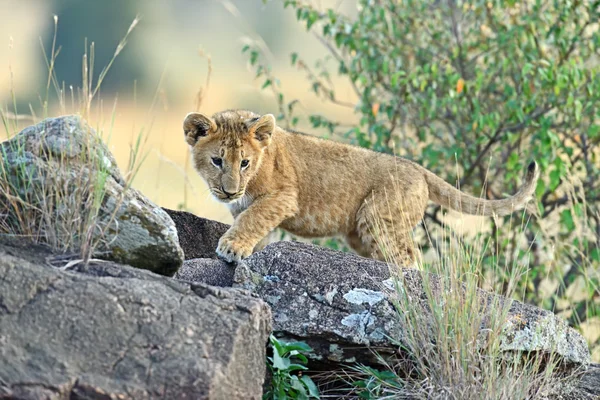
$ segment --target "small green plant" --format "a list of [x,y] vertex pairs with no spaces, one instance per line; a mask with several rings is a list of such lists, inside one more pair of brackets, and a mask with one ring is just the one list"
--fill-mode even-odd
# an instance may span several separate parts
[[373,400],[383,398],[386,394],[386,387],[391,387],[401,391],[402,385],[398,382],[398,377],[392,370],[381,370],[366,366],[359,366],[356,370],[360,373],[366,374],[363,379],[356,380],[353,384],[357,389],[356,391],[359,398],[362,399]]
[[305,354],[312,353],[312,348],[303,342],[285,342],[278,340],[275,336],[271,335],[269,340],[272,347],[273,353],[272,357],[268,357],[268,366],[272,375],[271,388],[264,394],[263,399],[275,400],[320,398],[318,388],[308,375],[303,375],[302,372],[308,369],[306,366],[308,360]]

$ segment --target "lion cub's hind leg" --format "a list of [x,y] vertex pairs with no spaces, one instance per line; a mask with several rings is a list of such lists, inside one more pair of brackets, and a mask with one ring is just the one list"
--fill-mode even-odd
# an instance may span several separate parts
[[413,182],[410,186],[401,190],[385,189],[374,190],[371,195],[367,197],[357,214],[356,232],[348,236],[348,243],[359,254],[383,261],[394,263],[402,267],[412,266],[416,260],[417,250],[415,249],[411,233],[414,227],[422,220],[427,203],[428,195],[425,182]]

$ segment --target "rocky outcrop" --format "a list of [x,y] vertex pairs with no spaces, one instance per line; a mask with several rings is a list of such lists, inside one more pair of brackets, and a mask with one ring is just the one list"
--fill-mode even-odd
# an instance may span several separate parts
[[[395,288],[386,264],[347,253],[343,253],[296,242],[278,242],[270,245],[260,252],[254,254],[235,269],[234,286],[242,287],[257,294],[272,307],[274,333],[285,339],[304,340],[315,349],[315,355],[310,368],[339,369],[354,362],[377,364],[372,350],[388,356],[397,352],[399,347],[390,338],[401,340],[410,328],[399,323],[393,303]],[[513,301],[504,328],[503,350],[507,351],[552,352],[572,367],[582,367],[581,378],[575,381],[563,399],[591,399],[600,396],[600,365],[589,364],[590,354],[584,339],[553,313],[520,302]],[[202,282],[220,280],[225,284],[230,280],[231,266],[221,261],[210,259],[187,260],[180,271],[185,271],[185,279]],[[410,296],[427,312],[422,272],[412,269],[404,269],[401,281]],[[483,304],[502,304],[503,298],[481,290],[478,297]],[[438,293],[442,287],[439,277],[428,275],[432,286]],[[218,230],[213,233],[212,242],[216,243],[223,231]],[[206,238],[212,235],[204,229],[201,235]],[[206,227],[206,223],[197,225]],[[190,213],[187,218],[193,219]]]
[[[378,348],[380,353],[392,353],[398,350],[397,341],[401,344],[405,335],[412,327],[400,324],[393,302],[397,293],[386,264],[349,253],[343,253],[297,242],[278,242],[268,246],[262,251],[252,256],[236,270],[235,285],[252,291],[268,302],[272,309],[274,330],[282,335],[304,340],[318,349],[320,357],[338,362],[352,362],[373,363],[371,348]],[[553,313],[513,300],[503,332],[502,349],[506,351],[553,352],[568,362],[578,364],[590,363],[590,354],[584,338]],[[403,269],[398,284],[422,310],[420,314],[425,315],[429,313],[427,296],[423,286],[423,272],[413,269]],[[504,301],[499,296],[480,290],[479,297],[483,304]],[[428,275],[434,297],[444,288],[439,277]],[[486,330],[489,326],[483,325],[479,329]]]
[[79,265],[68,271],[41,264],[42,260],[51,260],[54,256],[39,247],[28,246],[23,258],[25,246],[1,245],[0,253],[0,398],[27,400],[56,399],[261,399],[265,368],[265,347],[271,327],[269,307],[262,301],[237,289],[220,289],[201,284],[189,284],[156,275],[150,272],[108,262],[92,262],[86,267]]
[[570,396],[564,396],[565,399],[571,398],[575,400],[584,399],[593,399],[597,400],[600,399],[600,364],[591,364],[581,372],[580,377],[570,384],[572,391]]
[[[128,185],[118,169],[115,159],[92,128],[78,116],[65,116],[45,120],[36,125],[28,127],[11,139],[0,144],[3,167],[0,171],[0,180],[9,186],[9,194],[19,199],[16,203],[32,215],[28,219],[44,233],[43,239],[64,251],[77,251],[91,243],[95,248],[94,257],[108,259],[172,276],[182,264],[183,254],[179,245],[175,225],[164,211]],[[3,197],[4,226],[11,226],[17,232],[24,227],[17,211],[7,199]]]

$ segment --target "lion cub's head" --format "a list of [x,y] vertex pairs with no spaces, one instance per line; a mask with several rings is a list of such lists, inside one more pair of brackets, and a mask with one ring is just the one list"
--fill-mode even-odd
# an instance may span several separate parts
[[260,116],[248,111],[227,111],[215,114],[212,118],[199,113],[191,113],[186,116],[183,126],[186,141],[191,147],[195,168],[207,183],[212,194],[220,201],[227,203],[237,200],[244,195],[248,182],[255,176],[262,161],[263,153],[270,143],[272,134],[275,128],[275,117],[270,114]]

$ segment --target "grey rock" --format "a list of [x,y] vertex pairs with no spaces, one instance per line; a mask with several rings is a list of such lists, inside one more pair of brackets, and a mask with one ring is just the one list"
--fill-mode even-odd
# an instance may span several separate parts
[[179,243],[183,250],[185,257],[184,263],[174,276],[174,278],[194,282],[198,282],[221,287],[232,287],[235,265],[227,264],[218,260],[216,250],[219,239],[228,229],[230,225],[198,217],[191,213],[162,208],[169,215],[175,224],[177,231]]
[[[167,214],[137,191],[128,187],[117,166],[115,159],[92,128],[78,116],[66,116],[44,120],[36,125],[28,127],[11,139],[0,144],[3,163],[0,179],[11,184],[15,195],[29,205],[30,211],[42,209],[35,226],[44,226],[42,239],[56,247],[71,243],[64,251],[78,251],[87,240],[88,232],[92,232],[90,243],[95,245],[94,256],[132,265],[166,275],[173,275],[183,262],[183,253],[178,243],[177,232],[174,224]],[[8,206],[5,198],[3,204],[8,211],[8,225],[16,226],[20,223],[13,208]],[[92,193],[101,193],[97,217],[92,211],[94,203]],[[91,230],[84,224],[92,219]],[[79,213],[82,218],[72,218],[75,212]],[[47,200],[61,198],[56,204]]]
[[584,369],[580,379],[578,379],[571,383],[572,391],[569,396],[564,397],[575,400],[580,399],[600,399],[600,364],[593,363]]
[[178,211],[162,208],[171,218],[175,224],[179,240],[179,243],[183,250],[186,260],[208,258],[213,259],[217,259],[216,249],[219,239],[227,230],[230,226],[219,222],[198,217],[191,213],[182,211]]
[[0,398],[28,400],[32,399],[260,399],[265,370],[265,345],[271,328],[269,308],[263,301],[237,289],[221,289],[199,284],[189,284],[167,278],[142,270],[107,262],[93,262],[86,267],[76,266],[73,270],[65,271],[31,262],[48,258],[47,249],[31,247],[27,260],[18,256],[25,248],[0,245],[0,388]]
[[[287,336],[307,341],[315,347],[322,358],[339,362],[373,363],[372,349],[376,348],[381,353],[393,354],[399,347],[390,338],[402,342],[405,334],[411,327],[401,325],[392,301],[397,294],[387,264],[348,253],[343,253],[297,242],[280,242],[269,245],[262,251],[253,255],[236,269],[235,285],[253,291],[270,304],[273,314],[274,331]],[[583,337],[552,313],[517,301],[513,301],[504,327],[502,349],[506,351],[518,351],[553,352],[569,363],[584,364],[590,363],[590,352]],[[423,316],[429,312],[423,284],[422,272],[414,269],[403,269],[399,286],[421,307]],[[479,291],[480,301],[490,304],[494,301],[502,303],[503,298],[484,291]],[[434,294],[442,290],[439,276],[429,275]]]
[[[388,266],[383,263],[349,254],[295,242],[278,242],[270,245],[238,265],[234,277],[234,286],[254,291],[272,307],[274,334],[286,339],[307,341],[315,350],[315,356],[310,365],[311,369],[340,370],[355,362],[376,365],[377,361],[373,355],[373,349],[383,356],[396,354],[399,346],[388,338],[402,339],[407,327],[400,327],[391,302],[394,294]],[[582,337],[552,313],[520,302],[513,302],[505,329],[504,350],[509,352],[515,350],[546,351],[551,347],[572,367],[578,368],[579,376],[565,384],[561,394],[549,397],[553,399],[600,399],[600,364],[588,364],[590,358],[589,351]],[[216,280],[226,283],[230,278],[231,266],[223,261],[208,259],[194,259],[186,262],[180,271],[184,279],[203,282]],[[425,309],[426,305],[421,272],[405,268],[402,279],[408,292]],[[215,244],[227,227],[212,230],[209,223],[188,213],[188,226],[200,226],[202,239]],[[479,295],[482,302],[502,304],[503,298],[480,290]],[[435,290],[441,290],[439,277],[428,275]],[[193,229],[189,237],[194,237]]]
[[230,287],[234,284],[235,265],[232,265],[219,260],[207,258],[196,258],[198,259],[186,260],[174,276],[177,279],[193,282],[198,282],[214,286],[223,287]]

